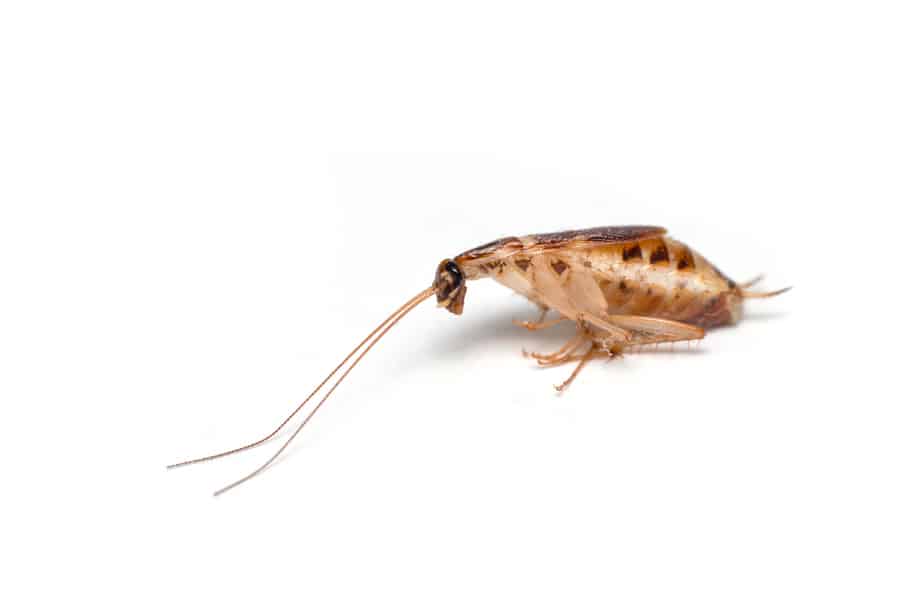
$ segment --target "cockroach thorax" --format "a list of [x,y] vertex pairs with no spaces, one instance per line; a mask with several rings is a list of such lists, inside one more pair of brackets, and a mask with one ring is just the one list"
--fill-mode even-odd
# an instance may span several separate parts
[[452,313],[458,315],[462,314],[463,310],[466,291],[465,277],[457,264],[449,259],[445,259],[438,265],[432,287],[436,296],[439,307],[445,308]]

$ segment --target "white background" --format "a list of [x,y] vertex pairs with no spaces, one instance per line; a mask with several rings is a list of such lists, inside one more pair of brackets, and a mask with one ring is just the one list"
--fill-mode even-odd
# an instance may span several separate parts
[[[895,391],[897,272],[900,264],[893,207],[900,196],[900,107],[898,20],[892,2],[454,2],[4,2],[0,14],[0,438],[3,459],[1,592],[5,598],[897,598],[900,593],[900,402]],[[590,365],[567,394],[553,392],[569,368],[540,370],[520,356],[520,348],[553,349],[566,332],[527,333],[510,322],[536,314],[526,302],[489,281],[472,283],[463,317],[435,310],[430,300],[394,329],[329,401],[283,460],[256,480],[214,500],[209,494],[265,460],[273,446],[210,464],[166,472],[169,462],[245,443],[270,430],[373,325],[430,281],[439,260],[500,236],[623,223],[663,224],[738,280],[766,272],[766,287],[795,286],[785,297],[752,303],[740,327],[712,332],[701,345]]]

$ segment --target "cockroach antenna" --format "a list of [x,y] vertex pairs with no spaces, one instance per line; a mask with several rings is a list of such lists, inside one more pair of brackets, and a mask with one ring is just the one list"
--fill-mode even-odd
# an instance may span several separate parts
[[316,394],[368,341],[373,340],[357,357],[303,420],[283,445],[264,463],[248,475],[214,492],[214,496],[218,496],[258,475],[272,464],[285,450],[340,384],[359,362],[386,333],[414,308],[435,293],[430,286],[412,298],[396,310],[363,339],[316,387],[288,416],[276,429],[266,436],[256,441],[234,449],[203,457],[168,465],[166,469],[171,469],[213,460],[254,448],[272,439],[291,421]]

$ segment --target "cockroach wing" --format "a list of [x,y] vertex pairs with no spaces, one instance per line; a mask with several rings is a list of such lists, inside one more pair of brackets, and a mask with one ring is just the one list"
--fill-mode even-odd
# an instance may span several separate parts
[[533,238],[534,244],[547,247],[557,247],[574,242],[588,243],[592,245],[606,245],[637,241],[659,237],[665,235],[667,231],[664,227],[641,225],[632,225],[628,226],[611,226],[531,235],[526,238]]
[[610,226],[530,235],[518,237],[509,237],[501,238],[471,249],[457,256],[455,260],[464,262],[506,257],[521,252],[538,252],[568,246],[576,246],[580,247],[617,244],[661,237],[667,233],[664,227],[641,225],[631,225],[629,226]]

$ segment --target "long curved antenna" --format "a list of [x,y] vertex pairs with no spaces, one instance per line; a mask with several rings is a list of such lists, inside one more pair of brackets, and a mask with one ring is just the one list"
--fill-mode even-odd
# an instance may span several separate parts
[[431,296],[434,292],[432,288],[428,288],[406,303],[392,322],[385,327],[351,364],[305,418],[280,448],[264,463],[254,471],[242,478],[214,492],[213,496],[218,496],[251,479],[259,474],[267,468],[279,457],[316,413],[335,390],[361,360],[378,342],[382,337],[408,313],[419,304]]
[[397,309],[379,325],[348,354],[284,420],[276,429],[264,437],[256,441],[234,449],[211,455],[167,465],[166,469],[171,469],[213,460],[251,449],[265,443],[277,435],[309,401],[354,355],[386,325],[411,304],[421,302],[420,298],[429,288],[405,303]]

